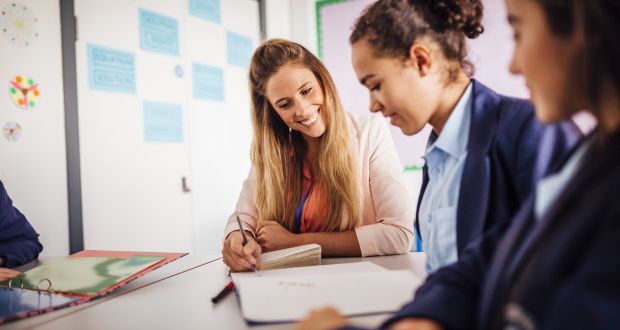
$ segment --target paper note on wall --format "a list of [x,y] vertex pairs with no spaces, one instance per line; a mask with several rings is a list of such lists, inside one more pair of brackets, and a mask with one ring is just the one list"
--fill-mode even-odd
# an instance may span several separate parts
[[134,55],[128,52],[100,46],[92,44],[87,44],[88,60],[89,84],[90,89],[129,93],[134,94],[136,90],[135,71],[135,64]]
[[193,63],[192,69],[193,73],[193,95],[195,99],[199,99],[219,101],[224,101],[224,78],[223,69],[207,65]]
[[247,67],[249,64],[253,49],[252,41],[250,38],[236,34],[231,32],[227,32],[227,59],[229,64],[238,65],[238,66]]
[[179,38],[178,21],[175,19],[142,9],[140,9],[140,43],[142,49],[171,55],[179,55]]
[[203,19],[218,23],[221,21],[220,16],[220,0],[189,0],[189,14]]
[[145,101],[143,106],[144,108],[144,138],[146,142],[168,142],[179,143],[183,142],[183,129],[182,106],[177,104],[169,104]]

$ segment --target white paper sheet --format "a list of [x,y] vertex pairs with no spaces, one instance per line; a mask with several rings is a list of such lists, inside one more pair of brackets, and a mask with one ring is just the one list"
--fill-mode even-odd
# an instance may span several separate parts
[[378,266],[360,265],[354,263],[308,267],[305,273],[301,268],[270,271],[262,276],[243,274],[232,274],[239,293],[242,312],[245,319],[251,322],[276,322],[295,321],[304,317],[310,310],[328,305],[336,307],[346,316],[395,312],[405,303],[413,298],[414,291],[423,281],[408,270],[391,271]]

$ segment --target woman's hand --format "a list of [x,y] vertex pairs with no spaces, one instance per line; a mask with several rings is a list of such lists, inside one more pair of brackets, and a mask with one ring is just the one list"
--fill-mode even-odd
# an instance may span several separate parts
[[0,268],[0,281],[3,281],[11,279],[16,277],[21,274],[20,273],[20,272],[7,268]]
[[248,240],[247,244],[243,246],[243,238],[240,231],[233,231],[228,236],[224,242],[222,253],[224,263],[230,267],[234,271],[248,271],[253,270],[254,266],[260,268],[260,263],[257,258],[262,250],[260,245],[256,242],[252,236],[252,234],[246,231],[245,235]]
[[301,321],[296,325],[295,330],[331,330],[340,328],[348,325],[347,319],[339,313],[339,311],[332,307],[324,307],[326,308],[317,309],[313,310]]
[[265,252],[287,248],[295,246],[301,245],[296,235],[290,232],[280,224],[278,222],[269,220],[259,220],[257,228],[257,234],[256,239]]
[[393,324],[390,328],[392,330],[441,330],[443,329],[439,324],[434,321],[426,319],[404,319],[400,321]]

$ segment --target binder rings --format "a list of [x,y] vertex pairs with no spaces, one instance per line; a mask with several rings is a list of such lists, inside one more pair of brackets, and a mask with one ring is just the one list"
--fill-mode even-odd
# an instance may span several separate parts
[[187,253],[170,253],[85,250],[67,257],[51,260],[21,274],[12,280],[0,282],[0,324],[24,318],[83,303],[104,295],[153,270],[182,256]]

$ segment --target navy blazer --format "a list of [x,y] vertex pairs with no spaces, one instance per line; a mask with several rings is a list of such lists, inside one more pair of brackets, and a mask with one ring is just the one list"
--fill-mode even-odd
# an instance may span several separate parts
[[22,213],[18,209],[13,206],[13,203],[0,180],[0,256],[5,258],[5,263],[2,267],[13,267],[21,265],[36,259],[43,248],[38,239],[38,235]]
[[[476,80],[472,80],[473,87],[472,92],[471,122],[465,162],[460,187],[456,218],[457,248],[459,258],[467,245],[478,238],[491,227],[510,220],[523,204],[532,191],[537,181],[549,171],[570,146],[575,144],[582,136],[574,124],[567,122],[561,125],[545,126],[536,119],[533,106],[529,101],[499,95]],[[418,201],[418,210],[428,182],[427,168],[425,164],[423,171],[423,182]],[[417,220],[414,224],[419,235],[419,225]]]
[[382,326],[387,327],[400,319],[412,317],[429,318],[438,322],[447,329],[503,329],[507,327],[514,329],[617,329],[620,324],[620,259],[617,248],[620,238],[620,139],[620,128],[603,143],[596,142],[585,156],[583,165],[542,219],[536,221],[533,214],[534,200],[532,195],[504,232],[498,227],[485,234],[483,238],[467,248],[457,263],[443,268],[432,274],[416,293],[414,300],[403,308],[398,314]]

